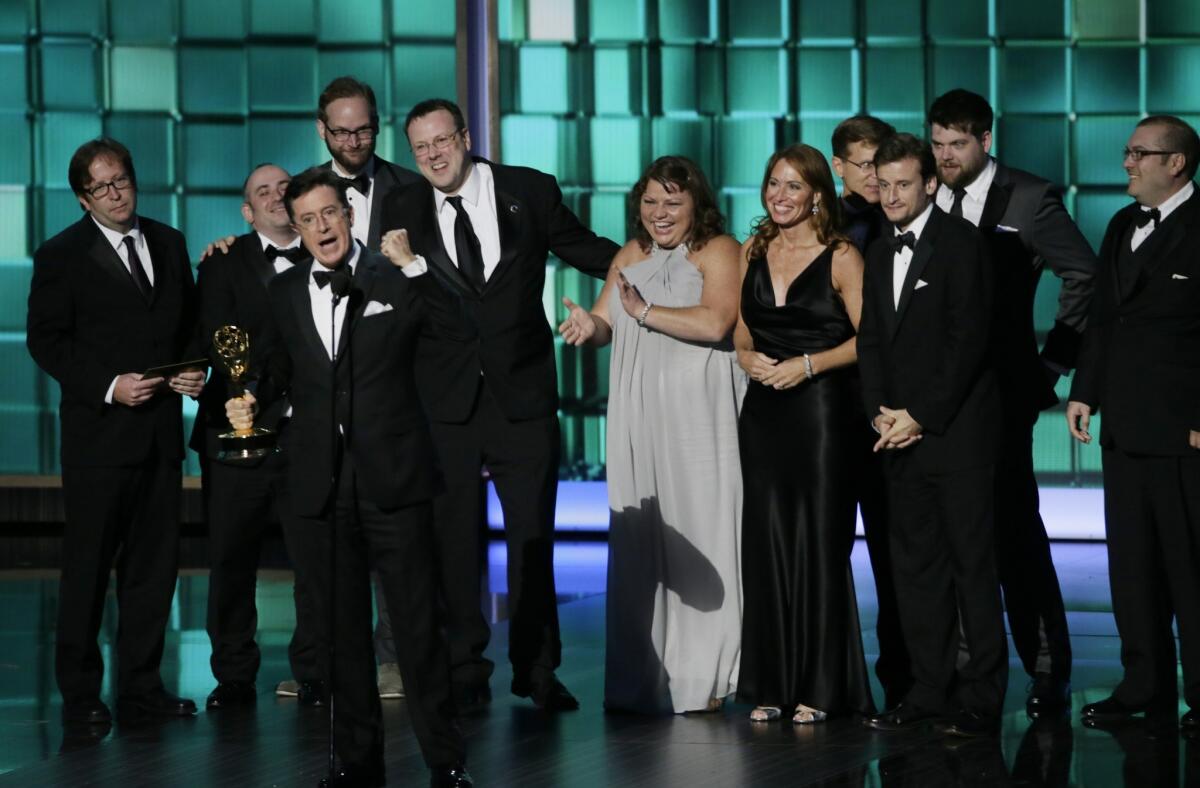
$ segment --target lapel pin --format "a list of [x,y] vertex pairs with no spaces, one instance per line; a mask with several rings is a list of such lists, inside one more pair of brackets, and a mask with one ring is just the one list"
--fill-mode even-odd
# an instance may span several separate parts
[[519,206],[515,203],[509,205],[509,209],[510,213],[514,213],[514,214],[519,212]]

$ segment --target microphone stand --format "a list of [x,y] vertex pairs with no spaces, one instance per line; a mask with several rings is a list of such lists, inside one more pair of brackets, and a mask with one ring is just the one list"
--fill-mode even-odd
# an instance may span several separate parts
[[331,295],[330,339],[332,350],[330,364],[331,465],[331,478],[332,500],[329,521],[330,546],[329,553],[329,587],[328,650],[329,674],[328,698],[329,710],[328,759],[328,777],[331,787],[336,779],[335,736],[336,637],[334,632],[336,615],[336,549],[337,536],[336,531],[340,476],[339,443],[341,436],[337,416],[337,389],[338,335],[336,329],[336,309],[342,299],[349,293],[351,286],[350,275],[344,264],[332,275],[329,283]]

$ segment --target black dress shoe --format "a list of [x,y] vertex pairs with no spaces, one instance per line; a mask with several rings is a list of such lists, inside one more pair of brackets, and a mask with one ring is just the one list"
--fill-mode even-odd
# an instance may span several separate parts
[[941,718],[939,713],[919,708],[909,703],[902,703],[895,707],[877,714],[864,717],[863,725],[874,730],[887,731],[908,730]]
[[128,720],[149,717],[184,717],[194,715],[198,709],[192,700],[175,696],[161,689],[142,695],[125,696],[118,699],[118,715]]
[[1084,722],[1115,722],[1125,720],[1146,709],[1127,705],[1112,696],[1103,700],[1084,705],[1081,710],[1081,717]]
[[548,678],[540,681],[533,681],[528,678],[514,678],[512,684],[512,693],[519,697],[528,697],[532,699],[536,707],[550,712],[571,711],[579,709],[579,702],[555,676],[551,673]]
[[64,703],[62,710],[62,719],[65,724],[99,725],[111,722],[112,717],[109,709],[99,698]]
[[1065,680],[1057,679],[1046,673],[1037,673],[1033,681],[1026,702],[1026,710],[1029,717],[1036,718],[1041,715],[1054,713],[1070,706],[1070,683]]
[[314,680],[312,681],[300,681],[297,692],[297,700],[299,705],[309,707],[322,707],[328,704],[328,695],[324,681],[319,680]]
[[975,711],[963,709],[948,719],[939,727],[942,732],[948,735],[966,738],[976,738],[994,736],[999,732],[999,719],[994,715],[990,715]]
[[437,767],[431,770],[430,788],[471,788],[474,784],[472,778],[463,766]]
[[206,703],[206,709],[217,709],[240,705],[246,705],[255,703],[257,699],[257,692],[255,684],[251,682],[220,682],[207,698]]
[[378,788],[387,784],[382,766],[362,767],[344,766],[335,773],[331,781],[328,776],[319,781],[318,788]]

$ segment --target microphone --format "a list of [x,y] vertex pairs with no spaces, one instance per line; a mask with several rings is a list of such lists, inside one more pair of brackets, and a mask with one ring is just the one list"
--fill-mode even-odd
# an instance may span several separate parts
[[342,265],[332,272],[330,277],[329,282],[333,303],[336,306],[342,298],[350,293],[352,281],[351,276],[347,266]]

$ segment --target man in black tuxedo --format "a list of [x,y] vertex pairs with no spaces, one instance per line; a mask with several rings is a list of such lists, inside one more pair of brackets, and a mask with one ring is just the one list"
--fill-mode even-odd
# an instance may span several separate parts
[[[416,390],[414,360],[418,335],[426,330],[435,309],[450,301],[403,242],[393,240],[392,257],[408,265],[405,270],[363,247],[351,237],[352,212],[341,180],[327,170],[312,168],[293,178],[284,197],[288,213],[314,261],[277,275],[268,286],[273,329],[266,341],[267,365],[258,384],[257,398],[265,408],[285,393],[292,408],[290,439],[292,453],[305,459],[288,465],[291,529],[309,545],[298,552],[325,646],[331,636],[336,644],[333,684],[336,713],[335,738],[343,768],[333,785],[383,785],[381,710],[372,655],[369,565],[378,573],[387,602],[414,731],[436,785],[470,785],[464,769],[465,746],[454,719],[446,648],[436,621],[436,572],[432,500],[440,485],[429,430]],[[225,409],[234,427],[249,426],[254,395],[228,400]],[[322,667],[328,673],[327,650],[321,649]],[[331,577],[329,556],[337,561]]]
[[1116,212],[1102,241],[1097,289],[1066,414],[1072,436],[1086,444],[1091,414],[1103,412],[1101,435],[1106,528],[1113,613],[1121,640],[1122,680],[1108,699],[1083,706],[1084,721],[1116,721],[1141,711],[1172,716],[1177,708],[1176,653],[1171,619],[1178,628],[1185,698],[1190,709],[1180,722],[1185,729],[1200,730],[1200,476],[1200,199],[1193,181],[1200,161],[1200,140],[1192,126],[1173,116],[1150,116],[1138,123],[1124,150],[1129,194],[1137,201]]
[[541,302],[549,253],[588,274],[603,279],[618,245],[587,230],[564,204],[555,178],[534,170],[497,164],[470,156],[471,138],[460,109],[448,100],[432,99],[417,104],[406,117],[405,131],[425,181],[388,197],[382,220],[386,228],[406,227],[414,250],[426,258],[438,283],[464,302],[460,336],[434,336],[420,345],[418,377],[448,489],[437,501],[439,554],[456,696],[464,707],[488,701],[492,663],[482,656],[491,632],[481,610],[480,577],[485,548],[480,469],[486,463],[503,507],[507,542],[510,625],[509,655],[514,673],[511,691],[550,711],[578,709],[577,701],[554,675],[562,658],[553,573],[554,518],[560,447],[553,337]]
[[[201,399],[190,443],[200,456],[209,535],[210,565],[207,629],[212,646],[210,664],[218,684],[205,703],[209,709],[254,702],[257,694],[254,682],[260,665],[260,652],[255,640],[258,620],[255,602],[256,575],[264,529],[285,519],[288,428],[285,399],[278,400],[256,423],[277,430],[279,451],[258,459],[221,460],[219,435],[231,429],[223,405],[230,396],[237,396],[212,346],[213,334],[220,327],[230,325],[246,330],[256,358],[270,319],[267,284],[276,275],[310,259],[288,217],[282,198],[291,176],[275,164],[262,164],[253,169],[244,183],[242,215],[253,229],[235,240],[228,250],[206,258],[198,267],[199,345],[212,363],[212,375]],[[311,612],[301,578],[295,583],[296,627],[289,645],[289,659],[301,705],[318,705],[323,698]],[[288,530],[284,536],[292,556],[302,546]],[[292,560],[297,568],[304,562]]]
[[[881,457],[871,449],[876,439],[867,419],[862,426],[860,460],[856,474],[857,496],[875,584],[877,604],[876,631],[879,651],[875,672],[884,690],[886,708],[895,707],[912,685],[911,667],[899,620],[889,546],[886,489]],[[874,158],[880,142],[897,131],[889,124],[870,115],[856,115],[841,122],[832,134],[832,166],[842,182],[841,206],[845,233],[863,256],[871,243],[880,236],[887,223],[881,207]]]
[[[983,96],[957,88],[937,98],[927,114],[941,184],[936,197],[940,209],[978,225],[990,242],[997,280],[993,350],[1002,405],[1003,429],[997,475],[996,512],[997,564],[1014,645],[1032,682],[1026,704],[1030,716],[1061,711],[1069,702],[1071,651],[1065,609],[1045,528],[1039,512],[1039,494],[1033,466],[1033,430],[1040,411],[1057,403],[1053,385],[1074,366],[1091,296],[1096,262],[1094,253],[1064,207],[1059,190],[1048,181],[991,159],[993,111]],[[1037,286],[1044,269],[1049,268],[1061,281],[1056,320],[1039,355],[1032,314]]]
[[[994,417],[1000,403],[988,350],[994,280],[985,239],[967,221],[945,215],[933,204],[937,169],[929,145],[908,133],[885,138],[874,157],[883,208],[894,229],[868,249],[858,350],[865,404],[880,435],[875,448],[886,452],[892,554],[902,626],[911,659],[914,684],[900,704],[866,720],[869,727],[892,731],[949,714],[945,731],[962,736],[990,735],[997,732],[1007,678],[1006,644],[993,547],[994,472],[1000,425]],[[959,623],[969,648],[969,659],[955,672]]]
[[27,345],[36,363],[60,384],[61,455],[65,518],[55,654],[56,677],[63,697],[63,718],[68,723],[106,723],[111,714],[99,696],[105,667],[97,643],[110,571],[115,557],[120,624],[116,646],[118,713],[124,718],[193,715],[195,703],[166,692],[159,673],[165,630],[177,577],[181,470],[183,456],[181,394],[196,397],[204,384],[202,370],[148,378],[143,372],[186,359],[195,314],[193,278],[183,236],[172,228],[137,215],[136,175],[129,151],[118,141],[102,138],[83,144],[70,159],[69,182],[86,216],[46,242],[35,253],[27,321]]

